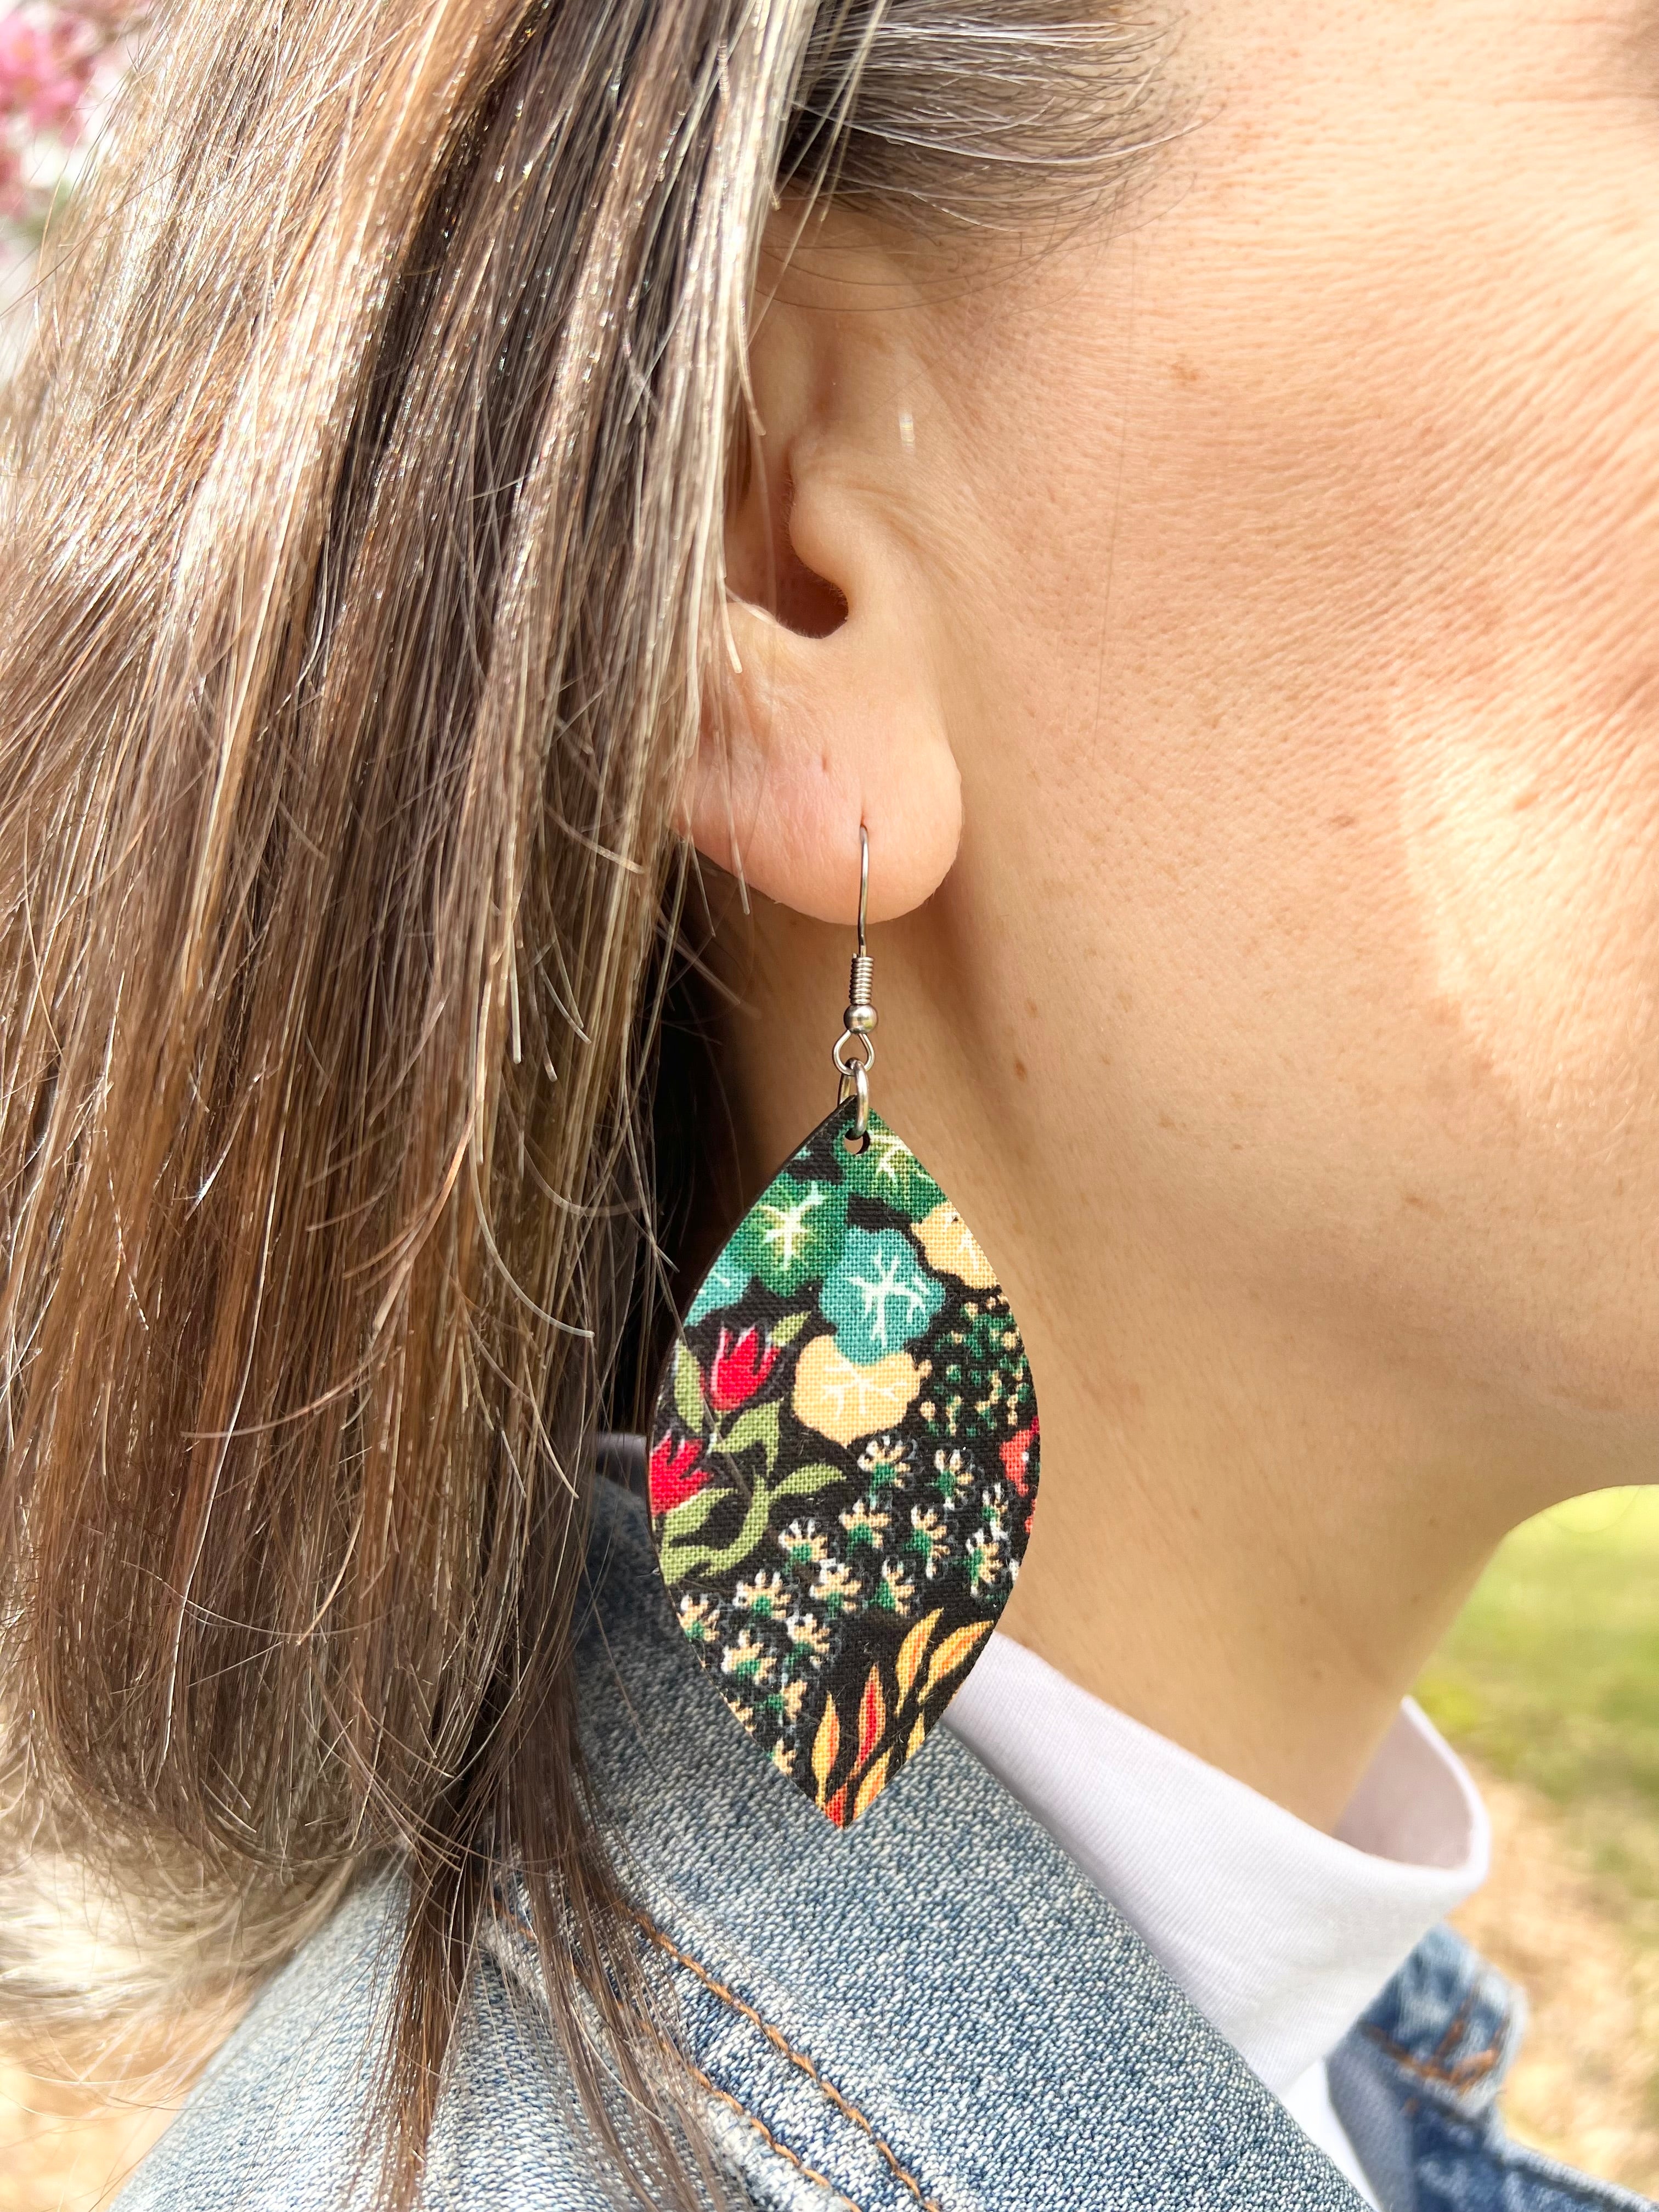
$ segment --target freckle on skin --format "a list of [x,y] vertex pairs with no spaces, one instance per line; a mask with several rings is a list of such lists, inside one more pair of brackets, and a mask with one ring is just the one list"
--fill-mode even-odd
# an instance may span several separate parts
[[1346,830],[1355,826],[1356,817],[1351,813],[1340,812],[1331,817],[1330,827],[1338,830]]
[[1028,1071],[1024,1062],[1016,1058],[1013,1062],[1013,1070],[1016,1079],[1021,1082],[1028,1080]]

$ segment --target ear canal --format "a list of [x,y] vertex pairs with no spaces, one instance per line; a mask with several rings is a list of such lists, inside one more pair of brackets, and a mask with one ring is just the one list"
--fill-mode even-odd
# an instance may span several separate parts
[[793,476],[786,467],[772,483],[761,460],[757,459],[746,474],[727,532],[727,580],[729,588],[743,599],[769,612],[782,627],[805,637],[821,638],[831,635],[846,621],[849,606],[843,590],[813,569],[800,556],[790,531],[796,490]]
[[989,1261],[942,1189],[900,1138],[872,1114],[863,1149],[854,1149],[854,1108],[838,1105],[763,1191],[715,1261],[684,1321],[657,1401],[647,1462],[652,1528],[659,1565],[684,1634],[733,1713],[776,1768],[837,1828],[860,1819],[919,1751],[975,1659],[1012,1590],[1028,1544],[1040,1470],[1038,1413],[1021,1334]]
[[821,638],[833,634],[846,621],[848,610],[847,599],[839,588],[808,568],[789,547],[777,580],[775,612],[781,623],[805,637]]

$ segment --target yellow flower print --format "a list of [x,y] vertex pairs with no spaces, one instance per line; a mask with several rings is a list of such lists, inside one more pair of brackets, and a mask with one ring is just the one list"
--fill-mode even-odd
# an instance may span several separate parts
[[870,1438],[860,1450],[858,1462],[860,1470],[870,1477],[870,1489],[872,1495],[886,1491],[908,1476],[913,1462],[913,1447],[908,1438],[885,1432]]
[[912,1531],[905,1541],[904,1551],[920,1556],[927,1578],[932,1579],[945,1563],[949,1547],[949,1530],[934,1508],[913,1507],[911,1513]]
[[775,1664],[773,1656],[748,1629],[744,1629],[733,1644],[726,1646],[722,1652],[721,1672],[754,1685],[764,1683]]
[[797,1655],[805,1654],[813,1657],[826,1656],[830,1647],[830,1638],[829,1629],[811,1613],[803,1612],[790,1614],[787,1625],[793,1649]]
[[854,1364],[838,1348],[832,1334],[813,1338],[800,1355],[797,1365],[793,1394],[794,1412],[805,1425],[843,1446],[900,1422],[919,1394],[922,1377],[915,1362],[907,1352],[897,1352],[866,1367]]
[[706,1644],[713,1640],[718,1628],[720,1608],[718,1602],[708,1595],[686,1592],[679,1600],[678,1612],[679,1625],[684,1634],[692,1642]]
[[763,1618],[781,1618],[786,1601],[786,1590],[782,1577],[775,1571],[758,1571],[751,1580],[738,1580],[733,1592],[733,1603]]
[[976,1595],[989,1589],[1004,1571],[1004,1536],[984,1530],[970,1539],[966,1549],[970,1583]]
[[1009,1499],[1006,1486],[999,1479],[986,1486],[981,1492],[981,1517],[994,1535],[1006,1540]]
[[784,1553],[787,1564],[791,1570],[810,1569],[823,1560],[828,1554],[829,1540],[825,1534],[818,1529],[815,1520],[796,1520],[777,1535],[777,1540]]
[[913,1224],[913,1231],[935,1272],[950,1275],[972,1288],[988,1289],[996,1284],[995,1272],[960,1215],[948,1202],[940,1204],[923,1219]]
[[971,1486],[975,1475],[972,1462],[959,1448],[948,1451],[940,1449],[934,1453],[934,1474],[931,1487],[948,1506],[957,1504]]
[[906,1617],[915,1599],[915,1583],[905,1574],[901,1561],[890,1559],[883,1563],[881,1588],[876,1596],[876,1603],[902,1617]]
[[842,1511],[839,1516],[843,1528],[848,1533],[849,1548],[878,1547],[883,1535],[890,1524],[890,1516],[861,1499],[851,1508]]
[[862,1583],[842,1561],[827,1559],[821,1563],[811,1594],[814,1601],[823,1605],[832,1619],[848,1609],[861,1590]]

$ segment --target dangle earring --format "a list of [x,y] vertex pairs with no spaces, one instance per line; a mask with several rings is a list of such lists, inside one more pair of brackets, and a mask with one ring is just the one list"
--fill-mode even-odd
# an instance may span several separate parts
[[866,937],[870,842],[862,824],[858,945],[843,1030],[832,1052],[841,1085],[837,1105],[770,1182],[715,1261],[682,1323],[657,1401],[647,1465],[652,1535],[680,1626],[729,1705],[778,1768],[838,1827],[860,1818],[920,1747],[963,1680],[1011,1592],[1026,1548],[1039,1474],[1038,1416],[1022,1338],[989,1261],[939,1186],[869,1105],[877,1018]]

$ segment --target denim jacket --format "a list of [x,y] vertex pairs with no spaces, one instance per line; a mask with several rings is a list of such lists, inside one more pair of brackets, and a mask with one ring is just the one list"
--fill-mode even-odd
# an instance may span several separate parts
[[[1358,2197],[1171,1982],[1122,1918],[950,1729],[941,1729],[854,1827],[835,1830],[744,1737],[681,1638],[656,1571],[644,1504],[621,1484],[604,1481],[594,1523],[581,1665],[584,1739],[641,1918],[682,2000],[684,2034],[718,2153],[758,2212],[1362,2212]],[[395,1876],[362,1887],[266,1990],[120,2199],[121,2212],[327,2212],[367,2203],[362,2130],[401,1900]],[[1334,2100],[1385,2212],[1637,2212],[1647,2200],[1574,2174],[1506,2138],[1495,2100],[1520,2033],[1516,1997],[1455,1936],[1440,1929],[1416,1954],[1330,2063]],[[521,1911],[507,1877],[470,1990],[428,2157],[423,2201],[436,2212],[599,2212],[607,2201],[580,2146]]]

